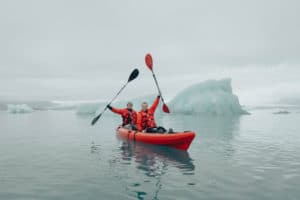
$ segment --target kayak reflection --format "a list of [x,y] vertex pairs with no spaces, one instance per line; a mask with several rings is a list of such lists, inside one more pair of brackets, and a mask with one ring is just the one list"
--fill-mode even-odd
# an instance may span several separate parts
[[[183,151],[172,148],[169,148],[164,146],[154,145],[137,142],[126,140],[122,141],[122,145],[120,146],[121,158],[126,165],[130,165],[134,164],[137,169],[145,175],[149,179],[144,179],[142,184],[140,179],[139,183],[133,183],[129,184],[134,187],[127,188],[136,195],[133,195],[138,199],[147,199],[151,196],[151,199],[160,199],[159,194],[163,186],[162,177],[168,177],[167,172],[173,167],[177,168],[184,175],[194,175],[195,166],[187,151]],[[135,187],[139,185],[139,189]],[[151,185],[146,186],[147,183]]]
[[123,160],[129,161],[134,160],[137,166],[135,167],[145,172],[145,176],[146,175],[150,177],[154,177],[161,173],[156,171],[157,168],[158,170],[158,166],[162,166],[159,168],[165,168],[168,166],[173,166],[177,168],[184,174],[193,174],[195,167],[193,161],[190,157],[188,152],[162,146],[156,145],[147,144],[138,142],[130,141],[122,141],[122,144],[120,148]]

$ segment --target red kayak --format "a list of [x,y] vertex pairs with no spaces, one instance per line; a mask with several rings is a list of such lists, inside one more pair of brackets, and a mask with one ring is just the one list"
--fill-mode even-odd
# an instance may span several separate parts
[[183,132],[167,133],[161,134],[163,133],[147,133],[130,130],[127,129],[122,127],[118,127],[116,131],[117,134],[119,138],[125,139],[142,142],[150,144],[163,145],[167,146],[186,151],[189,147],[195,136],[195,132],[189,131]]

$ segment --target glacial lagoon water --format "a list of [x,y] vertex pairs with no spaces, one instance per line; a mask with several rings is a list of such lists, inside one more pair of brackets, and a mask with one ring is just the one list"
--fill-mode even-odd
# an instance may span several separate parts
[[9,200],[68,199],[73,200],[92,199],[173,199],[228,199],[232,200],[249,199],[296,200],[300,199],[300,115],[299,110],[294,110],[285,115],[274,115],[273,110],[263,109],[251,110],[252,114],[239,117],[204,117],[189,115],[174,115],[158,117],[158,122],[166,127],[172,127],[176,130],[196,130],[196,137],[188,152],[184,152],[166,148],[119,140],[116,136],[115,129],[120,121],[119,116],[105,115],[94,127],[90,126],[91,116],[77,116],[74,111],[37,111],[26,114],[10,114],[4,111],[0,111],[0,199]]

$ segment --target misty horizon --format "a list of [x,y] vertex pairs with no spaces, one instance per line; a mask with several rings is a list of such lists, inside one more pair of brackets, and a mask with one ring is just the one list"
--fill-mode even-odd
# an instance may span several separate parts
[[300,4],[296,1],[194,1],[153,1],[149,2],[137,1],[36,1],[4,1],[0,3],[1,40],[0,53],[0,100],[86,100],[109,99],[127,79],[132,69],[140,68],[140,77],[127,88],[124,96],[131,97],[142,96],[156,92],[152,78],[144,63],[144,54],[151,52],[154,59],[154,67],[165,94],[169,99],[190,85],[210,79],[231,78],[233,90],[240,98],[242,103],[252,102],[259,96],[269,103],[273,98],[288,99],[299,99],[300,95],[297,89],[300,84],[298,77],[300,73],[299,66],[300,39],[299,12]]

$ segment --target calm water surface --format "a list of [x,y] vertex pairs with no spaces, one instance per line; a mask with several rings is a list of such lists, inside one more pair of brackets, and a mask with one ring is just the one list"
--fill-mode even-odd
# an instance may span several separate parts
[[195,130],[197,135],[188,152],[184,152],[161,147],[123,141],[116,138],[114,130],[120,119],[116,117],[107,115],[94,127],[89,126],[90,117],[77,116],[73,111],[42,111],[29,114],[17,115],[0,112],[0,199],[6,200],[15,199],[25,200],[46,199],[123,199],[226,199],[230,200],[245,199],[300,199],[300,113],[296,112],[286,115],[273,115],[271,111],[265,110],[256,110],[250,115],[237,118],[219,117],[202,117],[181,115],[159,117],[159,123],[167,127],[173,127],[177,130]]

